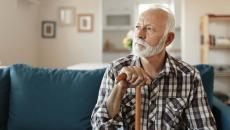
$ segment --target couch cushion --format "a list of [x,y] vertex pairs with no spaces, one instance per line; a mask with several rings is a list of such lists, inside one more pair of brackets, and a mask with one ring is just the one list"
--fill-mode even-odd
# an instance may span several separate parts
[[9,116],[8,127],[9,130],[85,130],[91,129],[90,120],[91,114],[96,102],[99,88],[105,69],[93,70],[89,71],[77,70],[63,70],[57,69],[39,68],[35,68],[25,65],[13,65],[10,72],[11,80],[10,112]]
[[9,97],[10,81],[10,73],[9,68],[0,68],[0,130],[4,130],[6,126],[8,117],[8,109]]
[[212,107],[213,101],[213,91],[214,83],[213,85],[214,81],[214,70],[212,66],[210,65],[201,64],[194,66],[199,70],[202,80],[203,85],[208,97],[208,100],[211,107]]

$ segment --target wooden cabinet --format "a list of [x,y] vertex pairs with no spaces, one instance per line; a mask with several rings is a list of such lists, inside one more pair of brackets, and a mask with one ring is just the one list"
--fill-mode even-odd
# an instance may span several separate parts
[[[201,33],[201,63],[206,64],[211,64],[215,66],[223,66],[223,68],[228,68],[230,67],[225,67],[230,65],[230,21],[230,15],[204,15],[206,16],[202,16],[201,21],[200,29]],[[216,69],[216,71],[215,75],[218,76],[230,76],[230,70],[224,70],[218,71],[218,69]]]

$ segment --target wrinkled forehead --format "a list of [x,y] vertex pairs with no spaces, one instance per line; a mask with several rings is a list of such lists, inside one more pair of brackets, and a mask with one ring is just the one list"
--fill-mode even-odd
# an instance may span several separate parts
[[146,24],[151,24],[159,26],[164,26],[162,27],[166,26],[166,25],[168,21],[168,13],[166,11],[159,9],[151,9],[147,10],[140,14],[140,15],[137,22],[139,24],[148,25]]

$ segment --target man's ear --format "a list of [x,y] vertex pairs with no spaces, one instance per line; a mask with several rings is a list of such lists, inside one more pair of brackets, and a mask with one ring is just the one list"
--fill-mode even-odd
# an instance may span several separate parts
[[167,38],[166,42],[166,46],[170,45],[174,39],[175,37],[175,33],[173,32],[169,32]]

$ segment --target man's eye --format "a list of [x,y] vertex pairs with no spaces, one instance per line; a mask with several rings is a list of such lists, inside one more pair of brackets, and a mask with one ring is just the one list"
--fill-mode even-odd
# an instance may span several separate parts
[[134,27],[139,30],[140,28],[141,27],[137,25],[137,26]]
[[147,27],[147,30],[149,31],[153,31],[155,30],[151,27]]

